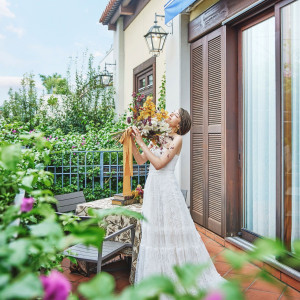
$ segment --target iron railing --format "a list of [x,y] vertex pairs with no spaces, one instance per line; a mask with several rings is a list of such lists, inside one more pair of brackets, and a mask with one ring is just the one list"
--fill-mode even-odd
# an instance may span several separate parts
[[[77,185],[77,189],[78,191],[84,188],[91,188],[93,193],[94,193],[96,185],[102,189],[106,187],[109,188],[109,193],[110,197],[113,192],[121,193],[123,173],[123,151],[117,150],[107,150],[103,151],[74,151],[59,153],[51,153],[51,163],[46,168],[46,170],[52,172],[54,175],[54,184],[59,185],[63,188],[69,185]],[[142,165],[133,164],[133,176],[131,179],[131,187],[134,188],[133,184],[144,184],[147,178],[149,165],[146,163]]]

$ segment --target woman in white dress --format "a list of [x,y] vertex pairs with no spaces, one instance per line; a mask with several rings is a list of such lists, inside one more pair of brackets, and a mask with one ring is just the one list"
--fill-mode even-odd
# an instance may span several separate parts
[[[200,276],[198,282],[199,288],[213,288],[223,281],[222,277],[218,274],[203,243],[191,217],[180,188],[175,177],[174,171],[182,146],[182,135],[186,134],[191,129],[191,119],[189,113],[185,110],[181,108],[171,114],[167,121],[172,129],[168,143],[163,148],[153,147],[150,143],[149,147],[144,143],[140,133],[136,127],[132,135],[133,154],[138,164],[144,164],[148,159],[151,163],[147,180],[144,191],[143,208],[143,214],[148,221],[142,223],[142,237],[139,252],[136,270],[135,283],[150,275],[157,274],[161,274],[166,275],[172,278],[176,278],[172,268],[175,265],[182,265],[186,263],[203,264],[208,264],[209,266]],[[135,142],[139,145],[143,152],[141,155],[137,148]]]

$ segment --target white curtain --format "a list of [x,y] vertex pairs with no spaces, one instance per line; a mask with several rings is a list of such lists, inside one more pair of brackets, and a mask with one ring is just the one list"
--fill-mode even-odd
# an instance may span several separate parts
[[275,19],[272,17],[243,31],[243,49],[242,53],[243,57],[243,76],[244,130],[244,225],[247,229],[263,236],[275,238],[276,232],[276,121],[275,71]]

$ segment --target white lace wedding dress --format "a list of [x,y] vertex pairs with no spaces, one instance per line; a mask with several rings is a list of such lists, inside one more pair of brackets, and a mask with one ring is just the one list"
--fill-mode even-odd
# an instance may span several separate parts
[[[178,159],[178,154],[163,168],[157,171],[151,163],[149,173],[144,191],[143,208],[143,215],[147,218],[148,222],[142,222],[142,236],[137,263],[135,279],[135,283],[150,275],[157,274],[163,274],[172,278],[176,278],[172,268],[175,265],[182,265],[186,263],[201,264],[210,264],[200,276],[198,282],[199,288],[215,288],[224,280],[218,273],[213,264],[202,240],[196,229],[174,174],[174,170]],[[160,156],[164,150],[156,148],[150,150],[157,156]]]

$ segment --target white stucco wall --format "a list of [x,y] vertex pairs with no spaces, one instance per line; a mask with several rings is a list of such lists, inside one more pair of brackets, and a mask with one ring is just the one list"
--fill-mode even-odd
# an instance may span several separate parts
[[[188,42],[188,30],[189,14],[183,14],[174,18],[173,23],[173,35],[171,35],[166,48],[166,102],[168,111],[173,111],[181,107],[189,111],[190,111],[190,45]],[[188,190],[187,204],[190,204],[190,134],[183,136],[183,143],[180,158],[176,168],[176,175],[182,189]]]
[[[124,104],[125,109],[131,101],[132,97],[131,97],[133,90],[133,69],[151,57],[144,36],[154,23],[155,13],[163,15],[164,13],[164,1],[158,0],[151,0],[144,8],[134,20],[126,29],[124,33]],[[158,98],[159,89],[162,77],[165,71],[165,50],[156,59],[156,98]],[[158,25],[162,26],[167,32],[168,28],[164,24],[164,19],[158,17]],[[168,35],[166,43],[168,43]]]
[[114,42],[113,47],[114,51],[113,52],[115,63],[116,63],[114,77],[115,96],[115,100],[116,110],[117,114],[122,114],[124,111],[124,75],[125,77],[124,68],[124,40],[123,21],[123,17],[121,17],[117,22],[116,26],[116,30],[114,33]]

